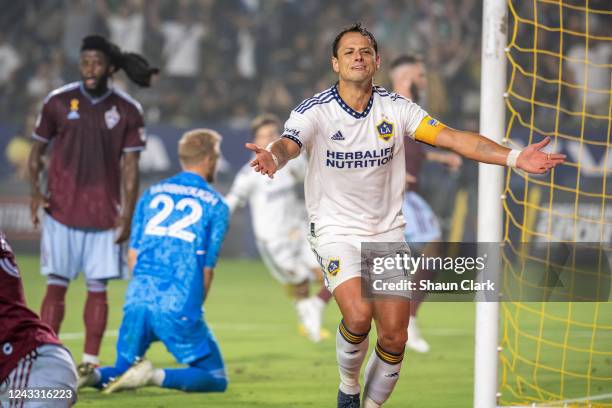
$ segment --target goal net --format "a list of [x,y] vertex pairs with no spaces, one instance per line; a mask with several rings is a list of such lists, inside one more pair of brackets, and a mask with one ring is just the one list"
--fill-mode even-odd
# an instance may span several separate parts
[[[506,172],[503,198],[504,220],[504,246],[511,251],[519,251],[517,243],[578,242],[603,247],[612,244],[612,186],[608,187],[612,176],[612,148],[610,142],[612,122],[612,2],[590,0],[508,0],[509,15],[507,56],[509,65],[506,99],[507,115],[506,141],[509,147],[518,149],[547,137],[552,138],[548,150],[567,154],[567,162],[543,176],[533,176],[513,169]],[[612,407],[612,302],[532,302],[510,301],[501,304],[498,406],[575,406]],[[527,281],[529,270],[505,259],[503,273],[519,281]],[[598,265],[610,269],[606,251],[594,251]],[[549,251],[541,255],[543,262],[551,255]]]

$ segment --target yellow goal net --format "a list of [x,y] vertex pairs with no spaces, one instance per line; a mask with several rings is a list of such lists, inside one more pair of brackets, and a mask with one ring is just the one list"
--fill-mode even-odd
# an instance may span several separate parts
[[[612,144],[612,0],[508,0],[509,15],[507,56],[509,69],[506,97],[508,122],[505,139],[509,147],[518,149],[547,137],[551,138],[549,150],[567,154],[567,163],[542,176],[527,175],[519,170],[507,170],[503,197],[504,219],[504,247],[518,251],[519,243],[568,242],[608,248],[612,242],[612,184]],[[500,377],[498,406],[573,406],[612,407],[612,302],[534,302],[510,301],[502,303],[499,357]],[[506,259],[503,265],[504,274],[526,282],[530,270]],[[600,250],[595,252],[601,270],[610,270],[609,252]],[[610,291],[603,282],[597,290]]]

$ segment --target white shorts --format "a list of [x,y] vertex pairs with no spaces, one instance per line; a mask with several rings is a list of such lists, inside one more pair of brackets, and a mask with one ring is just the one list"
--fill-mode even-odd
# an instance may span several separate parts
[[297,284],[316,279],[317,277],[312,270],[320,267],[304,235],[301,232],[283,241],[271,241],[255,240],[262,259],[272,275],[276,279],[282,284]]
[[[70,354],[66,349],[60,346],[51,344],[46,344],[37,348],[21,359],[16,367],[10,372],[8,377],[0,386],[0,406],[5,407],[50,408],[58,408],[71,407],[77,400],[77,375],[74,363]],[[27,400],[10,398],[24,394],[30,394]],[[51,398],[40,398],[46,396]]]
[[54,219],[49,215],[45,213],[42,225],[41,252],[41,273],[47,276],[51,274],[63,277],[70,280],[75,279],[80,271],[84,272],[86,279],[106,279],[121,278],[127,276],[126,250],[126,244],[119,245],[115,244],[116,230],[99,230],[72,228],[64,225]]
[[362,276],[361,261],[362,263],[361,250],[361,244],[369,242],[376,243],[398,243],[397,248],[390,248],[391,252],[399,248],[408,250],[403,234],[403,229],[402,227],[383,233],[369,236],[349,235],[333,235],[329,234],[324,236],[316,237],[309,236],[309,240],[312,248],[323,270],[325,279],[325,283],[329,291],[333,293],[336,287],[350,279]]
[[406,223],[404,231],[405,238],[408,243],[417,242],[416,243],[437,241],[441,239],[441,231],[438,219],[429,205],[417,192],[410,191],[405,193],[402,209],[404,218]]

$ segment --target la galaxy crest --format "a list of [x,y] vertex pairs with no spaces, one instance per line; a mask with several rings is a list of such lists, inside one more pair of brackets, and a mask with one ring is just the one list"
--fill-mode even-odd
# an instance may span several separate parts
[[340,259],[330,259],[328,264],[327,269],[328,274],[332,276],[336,276],[340,270]]
[[378,137],[385,141],[388,141],[393,138],[394,134],[394,124],[387,119],[388,118],[383,118],[383,120],[376,126],[377,134],[378,132]]

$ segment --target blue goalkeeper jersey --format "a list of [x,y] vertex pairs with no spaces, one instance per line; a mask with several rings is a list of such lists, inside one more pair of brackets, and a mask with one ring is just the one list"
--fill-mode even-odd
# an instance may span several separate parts
[[138,251],[138,257],[126,295],[126,308],[136,304],[141,305],[145,304],[162,312],[175,312],[187,317],[197,318],[201,316],[204,297],[204,268],[215,268],[219,251],[228,227],[229,217],[228,207],[223,198],[199,175],[187,172],[182,172],[150,187],[138,201],[132,223],[130,247]]

